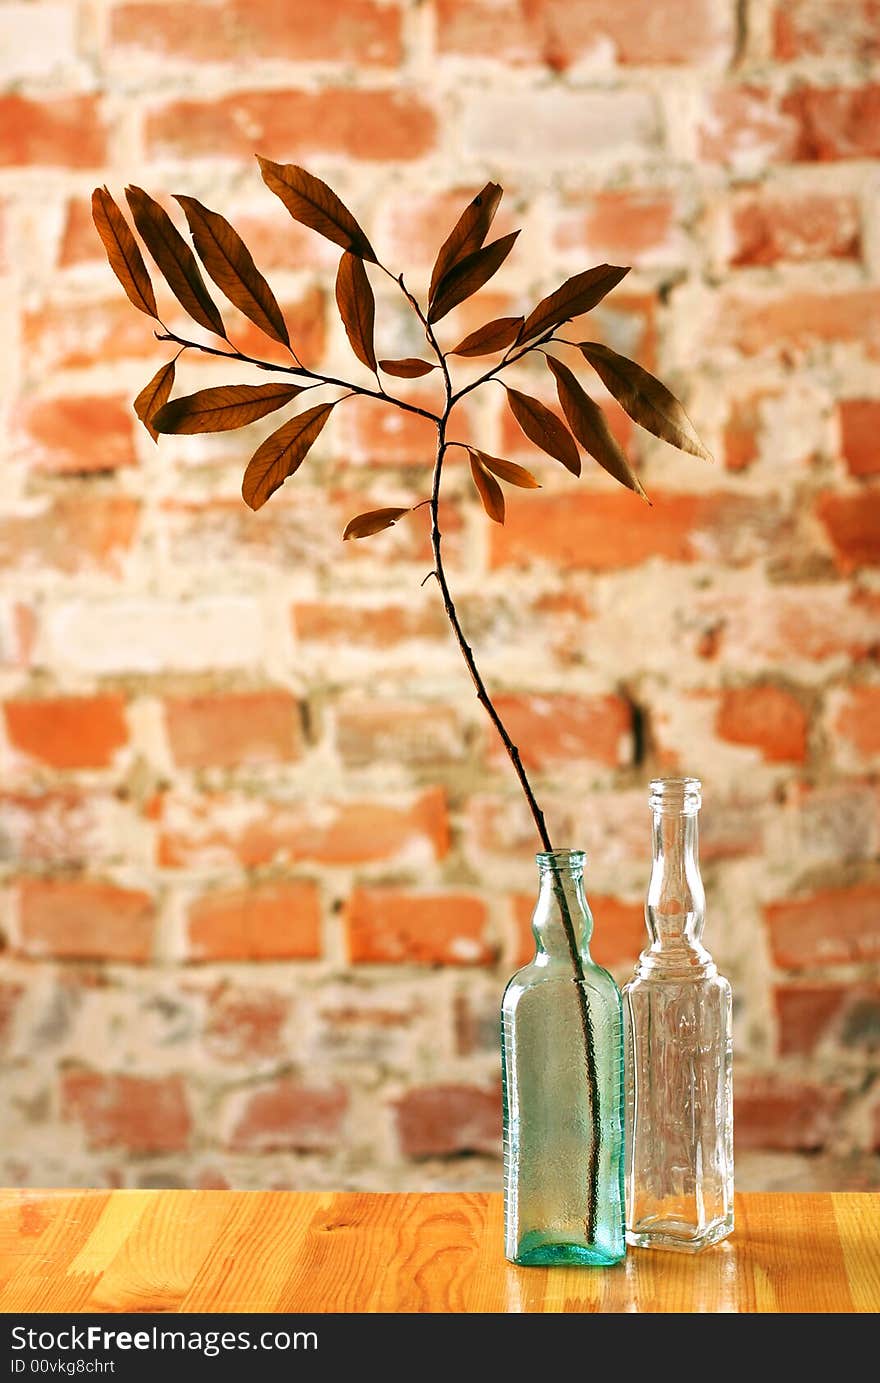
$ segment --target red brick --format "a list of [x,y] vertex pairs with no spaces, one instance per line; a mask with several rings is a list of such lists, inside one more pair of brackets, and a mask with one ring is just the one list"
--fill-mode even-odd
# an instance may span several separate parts
[[860,213],[857,199],[849,195],[792,194],[787,196],[750,192],[735,198],[731,213],[732,248],[729,262],[734,265],[766,265],[784,261],[809,261],[818,259],[858,257],[860,249]]
[[239,1100],[237,1114],[229,1141],[231,1150],[242,1152],[304,1151],[330,1150],[340,1142],[348,1099],[345,1089],[338,1084],[322,1088],[305,1085],[292,1076],[284,1076],[248,1091],[243,1101]]
[[349,958],[354,963],[402,963],[426,965],[486,965],[494,961],[494,949],[489,938],[486,906],[480,899],[466,894],[448,893],[420,893],[390,888],[356,888],[346,904],[345,921]]
[[209,797],[169,809],[167,802],[161,808],[162,823],[159,840],[159,863],[164,867],[188,867],[192,865],[240,863],[252,868],[275,860],[312,861],[330,865],[368,863],[416,857],[441,858],[449,849],[449,829],[445,792],[439,788],[427,788],[407,804],[387,801],[314,802],[298,804],[250,800],[248,813],[237,810],[235,821],[227,820],[229,798]]
[[[326,276],[335,275],[339,257],[339,248],[322,236],[293,220],[283,205],[275,198],[265,203],[266,191],[261,182],[259,188],[253,188],[253,196],[257,202],[224,199],[223,213],[237,230],[264,274],[271,270],[316,269]],[[319,290],[313,289],[303,295],[304,303]]]
[[95,768],[109,767],[118,751],[128,743],[124,696],[116,694],[92,696],[8,701],[2,706],[10,745],[23,754],[57,769]]
[[179,1075],[145,1077],[114,1073],[108,1074],[84,1070],[70,1070],[61,1074],[62,1118],[82,1124],[88,1147],[94,1150],[117,1148],[135,1154],[183,1152],[189,1147],[192,1122],[183,1078]]
[[759,457],[760,435],[763,424],[762,406],[766,399],[777,396],[771,391],[761,390],[733,402],[723,432],[723,452],[725,469],[732,471],[746,470]]
[[462,758],[467,746],[454,709],[449,706],[417,703],[373,701],[342,704],[336,712],[336,741],[343,763],[353,767],[369,765],[385,759],[416,765],[434,764]]
[[[84,369],[129,358],[144,360],[144,385],[167,356],[161,353],[169,349],[156,343],[148,318],[133,308],[119,287],[118,295],[104,299],[95,297],[68,302],[50,301],[22,312],[22,344],[28,367],[36,379],[48,377],[57,369]],[[115,282],[107,266],[108,283]]]
[[333,154],[368,160],[410,161],[432,151],[437,125],[434,111],[415,95],[404,91],[376,89],[326,88],[319,91],[265,90],[238,93],[217,99],[172,101],[155,109],[145,120],[148,157],[250,159],[257,147],[265,157],[286,161]]
[[522,0],[516,5],[499,5],[496,0],[437,0],[438,51],[472,57],[487,57],[511,63],[543,64],[556,71],[611,49],[620,64],[645,65],[720,62],[731,52],[732,27],[728,13],[710,0],[667,0],[661,10],[650,0],[630,0],[625,7],[608,0]]
[[838,407],[841,429],[843,454],[850,474],[859,477],[880,474],[880,400],[870,399],[849,399],[841,401]]
[[153,898],[143,891],[121,887],[103,880],[79,878],[54,880],[31,878],[19,882],[19,952],[32,958],[87,959],[142,963],[150,960],[155,924],[155,907]]
[[173,757],[178,766],[188,768],[263,763],[288,762],[300,757],[302,752],[302,732],[298,702],[292,694],[281,689],[268,689],[263,691],[167,697],[164,702],[166,726]]
[[107,822],[108,797],[92,788],[80,789],[64,788],[47,791],[38,790],[3,793],[0,797],[0,815],[7,849],[22,868],[32,864],[47,864],[81,867],[107,863],[113,856],[116,846]]
[[239,65],[261,59],[275,59],[282,54],[301,62],[332,61],[372,66],[398,64],[401,56],[401,18],[399,6],[380,4],[373,0],[336,0],[328,7],[314,5],[311,0],[262,0],[258,6],[247,0],[224,0],[223,6],[191,0],[185,11],[163,3],[129,3],[118,6],[111,15],[110,44],[125,51],[153,53],[165,60],[179,58],[200,62],[220,62]]
[[700,130],[700,154],[703,159],[714,162],[737,164],[741,161],[787,162],[792,160],[797,150],[800,132],[796,112],[780,110],[776,97],[768,89],[746,85],[723,87],[714,92]]
[[509,495],[505,526],[493,525],[489,535],[491,567],[545,560],[562,570],[612,571],[641,564],[654,556],[681,563],[714,558],[736,564],[761,551],[780,523],[772,502],[734,493],[676,494],[659,492],[651,487],[652,508],[620,488],[609,492]]
[[833,548],[837,567],[846,574],[861,566],[875,566],[880,564],[880,489],[851,494],[825,492],[819,496],[816,506],[817,516],[825,527]]
[[801,1082],[791,1082],[775,1076],[755,1073],[735,1080],[734,1101],[734,1129],[737,1149],[757,1149],[797,1151],[816,1151],[826,1146],[834,1132],[837,1114],[842,1102],[842,1092],[826,1085]]
[[668,254],[675,226],[677,205],[675,196],[669,192],[646,189],[599,191],[578,199],[577,206],[560,214],[555,235],[556,246],[562,253],[577,252],[590,262],[608,261],[638,266],[642,262],[651,263],[659,255]]
[[[438,191],[410,190],[405,198],[388,200],[381,209],[380,233],[376,236],[383,248],[383,258],[390,266],[409,265],[424,268],[432,267],[440,246],[466,206],[482,188],[482,183],[460,184]],[[516,228],[505,211],[505,205],[511,198],[511,187],[509,183],[505,186],[505,198],[493,221],[492,238]],[[412,291],[418,291],[415,284],[409,284]]]
[[58,252],[58,267],[63,269],[94,262],[100,262],[105,259],[105,253],[93,221],[90,198],[73,196],[69,199],[66,206],[65,219]]
[[798,122],[799,132],[793,158],[802,161],[822,161],[875,158],[880,156],[880,84],[851,88],[828,88],[798,87],[780,102],[780,111]]
[[0,166],[42,165],[49,167],[80,168],[98,168],[107,161],[107,128],[101,116],[99,98],[89,94],[60,96],[39,100],[27,98],[18,94],[8,93],[0,97]]
[[[566,762],[586,759],[615,767],[628,762],[632,754],[632,710],[627,702],[613,694],[584,697],[574,695],[553,693],[528,695],[498,694],[493,697],[495,706],[513,742],[519,749],[524,766],[541,771]],[[486,728],[490,755],[496,762],[507,756],[493,728]]]
[[135,464],[134,419],[130,400],[118,397],[77,396],[31,400],[19,410],[18,425],[21,449],[29,464],[38,469],[63,474],[89,473],[108,471]]
[[[323,290],[312,286],[295,299],[286,299],[280,303],[288,328],[292,344],[302,362],[309,367],[317,365],[323,357],[326,343],[326,300]],[[224,320],[230,336],[238,350],[257,359],[290,366],[292,360],[286,348],[268,337],[254,324],[234,309],[227,309],[224,304]]]
[[31,511],[18,516],[8,511],[0,521],[0,561],[5,567],[36,570],[47,567],[70,574],[97,569],[114,575],[121,571],[123,558],[134,544],[140,516],[140,502],[130,494],[61,494],[52,500],[38,513]]
[[880,55],[880,6],[876,0],[809,0],[777,0],[773,21],[774,55],[778,60],[789,61],[804,57],[820,56],[826,58],[841,57],[863,62]]
[[880,884],[868,882],[839,888],[826,888],[803,896],[770,903],[764,910],[774,962],[779,966],[799,970],[816,966],[874,960],[880,955]]
[[397,1102],[395,1111],[398,1138],[403,1156],[414,1159],[449,1156],[465,1153],[479,1153],[497,1156],[500,1150],[501,1128],[501,1091],[458,1084],[443,1084],[411,1090]]
[[[657,369],[657,316],[658,300],[655,293],[641,293],[616,290],[590,312],[575,318],[565,327],[566,338],[576,341],[588,339],[598,341],[634,359],[650,370]],[[593,377],[579,351],[575,347],[557,346],[553,352],[588,384]],[[633,428],[629,420],[612,401],[608,410],[611,429],[623,444]],[[619,412],[626,432],[619,434],[613,414]],[[547,385],[546,403],[556,406],[555,396]]]
[[15,1016],[21,999],[25,991],[23,986],[12,982],[1,981],[0,986],[0,1049],[5,1048],[11,1040]]
[[765,762],[804,762],[806,758],[809,721],[807,713],[798,699],[785,689],[770,683],[725,689],[721,695],[715,730],[721,738],[731,743],[752,746],[759,749]]
[[209,996],[205,1029],[205,1048],[213,1057],[225,1061],[245,1063],[284,1056],[283,1031],[291,1009],[290,995],[269,990],[223,983]]
[[[347,401],[339,422],[339,445],[351,461],[376,463],[384,465],[432,465],[437,451],[437,426],[428,419],[364,398],[353,398]],[[430,410],[438,410],[442,403],[440,394],[436,390],[407,393],[407,401]],[[456,423],[465,436],[468,425],[467,412],[463,410],[461,416],[456,411]]]
[[191,904],[187,917],[187,955],[192,961],[255,961],[317,958],[321,951],[321,906],[317,885],[304,881],[276,882],[272,881],[232,890],[213,890],[202,895]]
[[[643,902],[629,903],[615,897],[588,892],[588,901],[594,921],[594,930],[590,945],[590,954],[599,965],[614,968],[634,965],[640,953],[648,944]],[[536,895],[514,895],[513,902],[517,933],[517,947],[511,963],[518,968],[527,964],[535,954],[535,940],[530,925],[535,906]]]
[[297,602],[292,609],[294,632],[301,643],[315,643],[372,649],[384,649],[413,640],[446,638],[448,630],[442,608],[434,600],[423,605],[388,605],[360,607],[329,602]]
[[846,739],[861,753],[867,756],[880,754],[880,686],[859,685],[850,687],[835,724],[836,731]]
[[822,343],[832,345],[851,343],[861,346],[872,356],[880,355],[880,289],[855,289],[850,291],[824,292],[794,292],[774,297],[764,294],[759,297],[742,298],[735,295],[722,300],[715,341],[728,346],[747,356],[773,352],[787,359],[790,352],[804,350]]
[[778,1032],[778,1050],[781,1055],[811,1055],[820,1041],[826,1036],[846,1006],[850,990],[842,986],[816,983],[780,986],[773,993]]

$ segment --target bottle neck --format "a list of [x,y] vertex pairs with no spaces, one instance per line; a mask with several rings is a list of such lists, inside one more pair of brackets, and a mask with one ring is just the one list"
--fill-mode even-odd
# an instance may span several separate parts
[[583,890],[583,853],[575,851],[553,851],[537,855],[539,870],[539,892],[532,920],[532,928],[536,943],[538,964],[558,960],[570,965],[570,951],[565,919],[568,919],[581,955],[589,959],[589,942],[594,924]]
[[646,898],[645,915],[651,945],[641,956],[638,969],[642,975],[661,969],[667,974],[707,975],[714,972],[713,961],[701,941],[705,919],[705,895],[698,862],[698,804],[658,801],[653,799],[653,864]]

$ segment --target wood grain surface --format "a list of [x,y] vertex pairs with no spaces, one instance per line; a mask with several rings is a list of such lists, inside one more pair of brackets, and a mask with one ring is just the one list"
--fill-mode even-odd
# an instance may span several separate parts
[[880,1309],[880,1194],[743,1194],[736,1197],[736,1231],[730,1239],[696,1257],[631,1249],[625,1262],[613,1268],[517,1268],[503,1259],[502,1196],[476,1193],[381,1194],[305,1192],[0,1190],[0,1312],[21,1312],[713,1312],[874,1312]]

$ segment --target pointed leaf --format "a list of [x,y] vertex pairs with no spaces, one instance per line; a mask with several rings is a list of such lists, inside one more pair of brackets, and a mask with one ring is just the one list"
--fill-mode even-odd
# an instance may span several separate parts
[[381,360],[378,363],[382,371],[395,377],[404,378],[415,378],[422,377],[438,367],[430,362],[417,358],[409,358]]
[[92,195],[92,214],[95,226],[102,241],[111,267],[133,305],[148,316],[158,321],[157,309],[153,287],[141,253],[130,227],[108,190],[104,187],[95,189]]
[[224,217],[208,209],[192,197],[177,195],[176,199],[184,210],[198,254],[208,273],[235,306],[271,338],[289,347],[289,336],[282,312],[268,284],[256,267],[250,253],[239,235]]
[[547,364],[556,379],[558,397],[570,429],[585,450],[610,474],[622,484],[638,494],[647,501],[648,497],[619,445],[610,430],[604,413],[600,406],[588,396],[570,369],[561,362],[548,356]]
[[500,486],[493,476],[483,467],[474,451],[469,451],[471,472],[484,509],[488,516],[496,522],[503,524],[505,515],[505,500]]
[[504,190],[497,184],[489,182],[471,202],[462,214],[438,253],[432,273],[429,292],[429,304],[433,303],[434,298],[441,280],[460,260],[483,246]]
[[515,231],[474,252],[457,262],[439,283],[436,296],[428,314],[428,321],[433,323],[439,320],[453,308],[476,292],[495,274],[510,252],[520,231]]
[[453,355],[467,357],[487,355],[505,348],[516,340],[523,323],[523,317],[502,317],[489,322],[468,335],[449,353]]
[[504,481],[520,488],[528,489],[541,488],[539,483],[533,474],[525,468],[505,459],[496,457],[474,448],[468,448],[469,452],[477,457],[483,466]]
[[370,536],[394,525],[400,517],[409,512],[409,508],[387,507],[363,513],[350,520],[343,533],[343,540],[355,539]]
[[525,321],[519,340],[525,341],[544,333],[565,321],[589,311],[599,303],[629,272],[629,268],[603,264],[568,279],[561,287],[541,301]]
[[250,459],[242,482],[242,494],[246,503],[254,510],[259,509],[268,499],[300,465],[326,423],[335,404],[331,402],[319,405],[292,419],[268,437]]
[[328,185],[299,166],[288,164],[282,165],[258,156],[261,172],[265,183],[282,201],[294,219],[363,259],[377,264],[377,258],[366,236],[353,216]]
[[177,300],[198,324],[226,339],[226,333],[222,318],[207,289],[192,251],[163,208],[143,190],[135,186],[129,186],[125,194],[139,233]]
[[702,443],[683,407],[666,386],[636,363],[597,342],[581,342],[578,348],[596,371],[608,390],[618,401],[631,418],[648,431],[678,448],[707,460],[713,459]]
[[580,457],[575,443],[568,431],[556,416],[544,405],[535,399],[505,385],[507,392],[507,399],[511,412],[528,439],[545,452],[559,461],[574,475],[579,475],[581,468]]
[[133,409],[153,439],[157,444],[159,434],[152,422],[152,415],[159,410],[169,397],[175,378],[175,360],[165,363],[134,400]]
[[186,435],[234,430],[271,413],[286,404],[303,391],[302,387],[274,382],[266,385],[252,386],[247,385],[212,387],[168,402],[153,415],[153,425],[159,433]]
[[374,343],[375,301],[372,289],[362,259],[347,250],[341,258],[336,281],[336,301],[349,341],[356,356],[369,369],[375,372],[377,368]]

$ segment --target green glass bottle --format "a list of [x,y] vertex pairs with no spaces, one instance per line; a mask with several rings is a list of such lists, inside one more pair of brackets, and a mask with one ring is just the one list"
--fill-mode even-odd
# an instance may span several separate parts
[[511,978],[502,1003],[505,1246],[506,1258],[521,1265],[610,1265],[624,1258],[623,1039],[621,994],[611,975],[590,958],[589,943],[594,925],[583,889],[583,852],[559,850],[537,854],[541,887],[531,925],[536,939],[536,957]]

